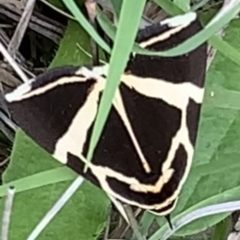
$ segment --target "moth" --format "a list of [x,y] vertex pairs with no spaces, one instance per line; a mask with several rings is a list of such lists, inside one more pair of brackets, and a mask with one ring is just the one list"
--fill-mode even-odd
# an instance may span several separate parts
[[[200,110],[204,93],[204,86],[207,52],[207,46],[205,43],[189,53],[175,57],[148,56],[135,53],[131,54],[112,103],[110,112],[87,172],[82,171],[85,165],[84,159],[88,151],[90,139],[97,113],[99,104],[106,82],[109,65],[95,66],[63,66],[48,71],[20,86],[5,96],[9,108],[13,118],[23,131],[56,159],[101,188],[111,196],[125,203],[130,204],[163,216],[170,214],[177,202],[180,191],[188,175],[191,165],[198,126]],[[195,13],[191,12],[186,14],[171,18],[139,30],[136,41],[142,48],[158,51],[166,50],[178,45],[197,33],[202,27]]]

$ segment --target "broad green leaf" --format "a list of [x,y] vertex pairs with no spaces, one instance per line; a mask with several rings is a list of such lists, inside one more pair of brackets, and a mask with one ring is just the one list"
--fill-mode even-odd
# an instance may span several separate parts
[[[112,101],[116,90],[121,80],[120,76],[123,73],[130,55],[138,29],[144,7],[147,0],[138,0],[138,4],[132,1],[124,0],[122,4],[122,7],[119,19],[118,28],[110,60],[108,73],[105,88],[99,105],[98,112],[94,125],[87,157],[89,161],[92,157],[93,153],[98,141],[110,110]],[[132,12],[133,8],[135,12],[133,16]]]
[[[31,185],[40,187],[19,193],[17,193],[15,198],[10,232],[10,239],[26,239],[29,234],[47,212],[68,187],[72,181],[65,181],[73,178],[77,175],[70,170],[64,168],[56,169],[62,166],[48,154],[31,141],[22,131],[18,131],[11,157],[11,162],[4,175],[4,184],[15,180],[20,179],[20,190],[31,189]],[[40,236],[39,239],[45,240],[56,239],[69,239],[73,240],[86,239],[96,239],[102,231],[106,221],[106,215],[108,211],[109,201],[105,194],[100,189],[85,181],[81,187],[47,227]],[[85,49],[89,49],[89,38],[85,31],[75,22],[70,21],[55,58],[50,67],[71,64],[90,64],[90,59],[78,49],[77,42]],[[41,181],[45,184],[51,181],[50,171],[52,170],[53,178],[66,182],[61,182],[41,187]],[[39,183],[35,181],[21,181],[25,177],[37,174],[39,174],[37,179]],[[60,176],[61,171],[66,173],[66,176]],[[44,175],[40,174],[45,171]]]
[[[239,163],[240,155],[240,111],[236,106],[239,101],[238,94],[240,90],[240,70],[237,64],[229,60],[220,53],[217,53],[215,58],[207,75],[206,82],[206,93],[204,103],[202,108],[201,121],[199,131],[198,138],[192,170],[180,196],[180,199],[174,212],[173,217],[184,211],[193,207],[200,202],[217,195],[217,202],[224,201],[221,194],[240,185],[240,174],[234,169],[240,169]],[[183,236],[202,231],[207,226],[203,223],[206,221],[210,227],[224,218],[228,214],[212,216],[210,221],[203,219],[192,223],[180,230],[176,235]],[[240,50],[240,42],[238,41],[240,22],[239,20],[233,20],[226,32],[225,41],[232,45],[235,49]],[[226,98],[217,100],[221,103],[225,102],[224,108],[219,108],[214,101],[212,105],[208,95],[212,91]],[[229,195],[228,200],[236,199],[234,195]],[[225,95],[226,91],[228,96]]]
[[217,90],[216,89],[211,91],[211,89],[208,89],[208,91],[206,91],[205,98],[205,103],[203,104],[207,105],[212,106],[220,108],[235,109],[236,109],[240,110],[240,101],[236,101],[239,99],[240,99],[240,91],[231,90],[227,90],[223,89]]

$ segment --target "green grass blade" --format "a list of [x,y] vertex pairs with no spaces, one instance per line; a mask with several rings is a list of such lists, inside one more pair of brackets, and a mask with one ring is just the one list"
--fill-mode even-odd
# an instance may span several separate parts
[[190,0],[173,0],[173,3],[181,9],[185,11],[189,11],[190,9]]
[[142,216],[140,220],[139,226],[140,224],[140,230],[141,234],[145,237],[147,237],[149,230],[149,229],[151,226],[155,218],[155,215],[147,211],[145,211]]
[[16,192],[20,192],[29,190],[37,188],[51,184],[62,182],[74,179],[77,177],[77,174],[67,167],[61,167],[54,169],[45,171],[25,177],[19,179],[0,186],[0,197],[1,197],[5,196],[9,187],[10,186],[14,186],[16,190]]
[[[178,56],[186,53],[194,49],[199,46],[206,41],[215,33],[231,20],[240,10],[240,3],[236,4],[238,5],[231,7],[228,12],[224,15],[223,15],[216,21],[212,24],[207,26],[202,30],[196,34],[192,37],[188,39],[178,46],[166,51],[153,51],[141,48],[138,44],[134,44],[133,51],[140,54],[146,55],[161,56],[165,56],[169,57]],[[111,23],[105,16],[99,12],[98,13],[98,20],[101,26],[111,39],[115,39],[116,31],[116,29]],[[213,44],[218,44],[219,47],[223,47],[227,48],[227,45],[223,43],[218,42],[215,39],[215,43],[212,39]],[[237,56],[231,56],[232,59],[237,59]],[[221,51],[225,52],[225,50]]]
[[[89,150],[87,156],[88,161],[91,159],[106,120],[111,107],[111,103],[114,96],[116,90],[120,82],[120,78],[126,66],[126,64],[129,58],[129,55],[132,49],[138,29],[142,14],[146,1],[147,0],[139,0],[137,5],[134,1],[124,0],[122,4],[122,9],[120,15],[118,29],[114,43],[112,54],[110,59],[110,63],[109,70],[107,77],[106,87],[103,93],[99,107],[91,138]],[[131,14],[134,8],[135,14]]]
[[209,39],[209,43],[215,48],[231,60],[237,64],[240,65],[240,53],[233,47],[228,43],[226,41],[222,40],[215,36],[213,36]]
[[185,12],[171,1],[169,0],[154,0],[154,2],[160,6],[163,10],[173,16],[176,15],[182,14]]
[[[217,208],[217,204],[225,204],[231,207],[231,202],[236,204],[238,210],[239,208],[240,187],[236,187],[232,189],[222,192],[212,197],[205,200],[201,201],[195,205],[172,218],[172,223],[177,227],[177,231],[183,231],[185,226],[191,222],[191,224],[195,224],[201,220],[201,218],[205,217],[205,221],[204,225],[208,226],[209,224],[214,225],[214,215],[220,214],[226,217],[231,213],[223,208]],[[176,229],[170,230],[169,226],[166,222],[162,227],[150,236],[149,240],[162,240],[169,239],[165,236],[171,237],[169,236],[176,232]],[[186,235],[193,234],[186,231]],[[210,209],[215,210],[210,212]],[[234,196],[234,200],[232,197],[230,196]],[[188,221],[192,219],[194,221]],[[204,209],[202,208],[206,208],[209,210]],[[208,216],[212,215],[212,217]]]
[[111,0],[112,5],[114,9],[114,11],[116,15],[117,18],[119,18],[122,5],[123,0],[116,0],[118,1],[114,0]]
[[202,0],[200,1],[199,1],[192,6],[191,11],[195,11],[202,7],[211,0]]
[[229,231],[231,227],[232,223],[231,222],[231,217],[227,217],[227,218],[218,223],[214,228],[214,231],[213,232],[210,240],[226,240],[228,237]]
[[88,33],[96,42],[102,49],[109,53],[111,52],[111,50],[107,43],[101,38],[92,26],[84,16],[80,10],[79,10],[77,5],[76,4],[73,0],[62,0],[67,7],[80,24]]
[[213,23],[211,25],[207,25],[204,29],[199,32],[192,37],[188,39],[178,46],[166,51],[156,52],[151,51],[138,47],[135,52],[146,55],[156,55],[172,57],[181,55],[193,50],[197,47],[199,46],[206,41],[214,34],[231,20],[233,19],[240,10],[240,3],[238,2],[237,4],[233,6],[224,14],[220,17]]

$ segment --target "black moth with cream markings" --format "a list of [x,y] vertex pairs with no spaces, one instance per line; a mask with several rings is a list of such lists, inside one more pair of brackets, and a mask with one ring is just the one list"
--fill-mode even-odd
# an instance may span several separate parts
[[[105,86],[108,65],[93,67],[62,67],[50,70],[18,88],[6,96],[9,108],[15,121],[28,135],[55,158],[106,191],[111,196],[123,202],[149,210],[160,215],[168,215],[173,209],[177,200],[182,186],[189,172],[193,155],[199,118],[200,108],[203,98],[207,51],[206,43],[191,52],[178,57],[170,57],[148,56],[132,54],[125,70],[121,77],[121,83],[115,94],[112,107],[87,173],[83,173],[84,163],[102,92]],[[155,24],[139,31],[137,41],[141,47],[157,51],[165,50],[177,45],[190,37],[200,30],[201,26],[193,12],[164,21],[160,24]]]

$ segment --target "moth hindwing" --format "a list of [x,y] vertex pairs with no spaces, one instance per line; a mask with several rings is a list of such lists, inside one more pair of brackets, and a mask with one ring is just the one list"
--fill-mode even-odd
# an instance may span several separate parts
[[[198,124],[200,108],[203,99],[206,62],[206,43],[191,52],[177,57],[144,56],[134,53],[130,58],[124,73],[121,77],[121,83],[115,94],[110,113],[104,128],[89,168],[87,172],[83,173],[84,159],[89,147],[89,143],[101,96],[105,86],[108,65],[95,67],[62,67],[50,70],[28,83],[24,84],[6,96],[9,108],[15,121],[27,134],[59,161],[71,168],[105,190],[109,194],[119,200],[151,211],[161,215],[168,215],[174,208],[182,186],[186,179],[191,165]],[[185,15],[166,21],[160,24],[154,24],[140,31],[136,40],[141,47],[157,51],[166,50],[181,43],[200,30],[201,26],[194,13],[189,13]]]

